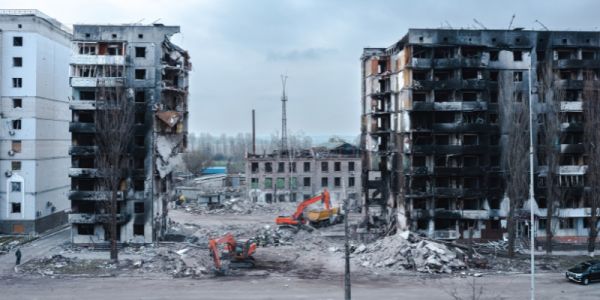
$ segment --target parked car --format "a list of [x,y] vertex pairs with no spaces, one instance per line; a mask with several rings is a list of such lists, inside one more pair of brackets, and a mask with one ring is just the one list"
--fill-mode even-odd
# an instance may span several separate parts
[[600,281],[600,260],[588,260],[590,261],[583,262],[577,265],[572,268],[568,269],[565,275],[567,279],[573,281],[587,285],[593,281]]

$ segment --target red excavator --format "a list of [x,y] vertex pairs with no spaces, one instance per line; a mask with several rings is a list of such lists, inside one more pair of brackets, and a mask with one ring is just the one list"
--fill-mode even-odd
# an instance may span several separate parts
[[[221,238],[209,240],[209,247],[210,253],[214,261],[215,269],[215,273],[222,275],[226,273],[229,268],[251,268],[255,266],[255,262],[252,256],[255,252],[257,245],[252,239],[236,241],[232,234],[228,233]],[[219,244],[225,244],[224,251],[220,253],[219,248]]]
[[[327,226],[338,222],[343,218],[339,213],[339,207],[331,207],[330,194],[326,188],[322,193],[314,197],[308,199],[300,203],[292,216],[280,216],[276,218],[276,224],[282,227],[293,227],[298,228],[308,224],[315,227]],[[324,204],[325,209],[319,210],[313,210],[305,212],[308,206],[317,202],[320,201]]]

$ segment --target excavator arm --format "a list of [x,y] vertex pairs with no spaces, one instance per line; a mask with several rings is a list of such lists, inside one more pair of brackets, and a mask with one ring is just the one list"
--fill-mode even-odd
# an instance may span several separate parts
[[328,211],[331,205],[330,199],[330,195],[327,189],[324,189],[323,193],[316,196],[308,199],[302,202],[297,206],[296,210],[292,216],[280,216],[276,218],[276,224],[281,225],[299,225],[303,222],[301,219],[305,209],[309,206],[319,201],[322,201]]
[[213,239],[209,240],[209,249],[214,262],[215,268],[217,270],[221,270],[222,265],[221,260],[220,253],[218,247],[218,245],[225,243],[228,251],[232,251],[235,247],[236,242],[234,236],[229,233],[222,237],[217,239]]

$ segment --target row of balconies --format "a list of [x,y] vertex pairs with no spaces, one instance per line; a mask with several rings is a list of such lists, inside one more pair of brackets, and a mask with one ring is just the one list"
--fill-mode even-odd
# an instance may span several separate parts
[[[110,214],[96,214],[76,213],[72,213],[68,215],[68,219],[69,223],[74,224],[88,224],[105,223],[109,223],[111,218]],[[131,216],[130,214],[124,213],[120,213],[116,215],[117,221],[120,224],[128,222]]]
[[497,170],[493,168],[487,168],[483,166],[469,167],[439,167],[429,168],[425,166],[420,167],[414,167],[410,168],[410,174],[415,175],[425,175],[448,176],[478,176],[483,174],[488,171],[499,171],[499,166]]
[[[73,168],[73,167],[69,169],[69,177],[74,178],[98,178],[102,177],[102,176],[98,170],[99,169],[93,168]],[[143,169],[136,169],[132,170],[132,177],[138,178],[141,177],[145,177],[145,170]]]
[[482,132],[499,131],[499,125],[489,124],[477,124],[455,123],[434,123],[432,124],[428,124],[425,126],[418,126],[414,124],[412,130],[415,131],[431,131],[452,133],[455,132]]
[[125,56],[121,55],[83,55],[72,55],[70,58],[70,64],[75,65],[125,65]]
[[498,210],[492,210],[494,209],[486,210],[485,209],[479,210],[458,210],[436,209],[413,209],[410,215],[417,219],[443,218],[448,219],[488,219],[495,216],[499,214]]
[[[73,133],[95,133],[96,131],[95,124],[93,123],[77,122],[69,122],[69,131]],[[147,129],[146,125],[142,124],[135,124],[134,127],[134,132],[136,135],[140,134],[144,134],[147,130]]]
[[[68,196],[69,200],[80,201],[105,201],[109,199],[109,192],[105,191],[78,191],[72,190],[68,192]],[[134,199],[144,199],[144,191],[136,191],[131,194],[127,198]],[[124,201],[123,192],[119,191],[117,194],[117,201]]]
[[451,187],[410,187],[408,193],[409,197],[428,197],[432,196],[447,197],[480,197],[490,190],[495,190],[500,188],[492,188],[488,187],[484,188],[473,188]]
[[464,102],[412,102],[412,110],[415,111],[483,111],[497,109],[498,105],[496,104],[489,104],[485,101],[468,101]]
[[405,153],[412,153],[435,154],[470,154],[493,153],[499,153],[500,149],[500,146],[476,145],[412,145],[406,149],[405,148]]
[[70,86],[76,88],[86,87],[113,86],[123,86],[125,81],[125,77],[70,77]]
[[[412,58],[407,66],[416,69],[446,69],[469,68],[480,68],[501,69],[505,67],[505,63],[498,61],[492,61],[487,58],[480,56],[481,57],[465,58],[439,58],[435,59],[427,58]],[[600,60],[594,59],[558,59],[553,61],[553,67],[559,69],[572,69],[595,68],[600,68]]]

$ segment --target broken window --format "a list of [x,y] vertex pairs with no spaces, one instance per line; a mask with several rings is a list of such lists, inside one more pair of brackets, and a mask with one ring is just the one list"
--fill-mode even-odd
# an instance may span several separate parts
[[276,181],[276,188],[279,189],[284,189],[285,187],[285,178],[277,178]]
[[79,91],[79,100],[95,100],[95,92],[93,91]]
[[479,188],[479,179],[475,177],[467,177],[463,178],[463,188],[470,189],[475,189]]
[[463,139],[463,145],[478,145],[478,135],[472,134],[464,134]]
[[479,157],[477,156],[464,156],[463,159],[463,167],[477,167],[479,164]]
[[[452,200],[448,198],[439,198],[435,199],[435,209],[441,209],[450,210],[452,207]],[[437,226],[436,227],[437,229]]]
[[133,181],[133,190],[138,191],[143,191],[144,189],[144,180],[142,179],[137,179]]
[[437,123],[453,123],[456,121],[454,112],[441,112],[437,111],[439,112],[434,112],[434,122]]
[[135,102],[140,103],[144,103],[145,101],[145,91],[141,90],[137,90],[135,94]]
[[571,49],[560,49],[555,51],[555,59],[561,60],[566,59],[574,59],[576,55],[575,51]]
[[413,46],[412,57],[415,58],[430,58],[431,53],[430,48],[423,47],[417,46]]
[[434,80],[437,81],[442,81],[452,79],[452,71],[440,70],[434,70],[433,77]]
[[480,56],[480,49],[476,47],[462,47],[461,49],[461,53],[462,57],[469,58],[479,58]]
[[123,55],[122,48],[120,45],[108,45],[107,49],[106,50],[107,55],[114,56],[119,55]]
[[428,73],[428,71],[415,70],[412,72],[413,78],[413,80],[429,80]]
[[427,209],[427,199],[418,198],[413,200],[413,209]]
[[272,172],[272,163],[270,162],[265,162],[265,172],[270,173]]
[[[462,203],[463,205],[462,209],[467,210],[479,210],[480,208],[480,203],[479,199],[464,199]],[[475,221],[473,220],[462,220],[465,221]]]
[[80,235],[94,235],[94,224],[77,224],[77,234]]
[[18,98],[14,98],[13,100],[12,98],[13,104],[13,108],[22,108],[22,99]]
[[498,124],[498,114],[496,113],[489,113],[488,115],[490,125],[491,124]]
[[490,93],[490,103],[497,103],[498,101],[498,93],[497,91],[493,91],[491,92]]
[[133,235],[137,235],[142,236],[144,235],[144,224],[134,224],[133,227]]
[[22,86],[22,78],[12,78],[12,84],[13,88],[21,88]]
[[328,187],[328,178],[326,177],[322,177],[321,180],[321,187]]
[[22,67],[22,57],[13,57],[13,67]]
[[513,60],[516,61],[522,61],[523,59],[522,55],[522,51],[515,50],[514,52],[513,50]]
[[22,165],[21,161],[12,161],[11,164],[11,168],[13,171],[17,171],[21,170],[21,163]]
[[23,45],[23,37],[19,36],[14,36],[13,39],[13,46],[18,47],[24,46]]
[[421,101],[425,102],[427,98],[427,94],[423,92],[413,92],[413,101],[417,101],[415,102]]
[[264,183],[264,188],[267,189],[272,189],[273,187],[272,178],[265,178]]
[[142,80],[146,79],[146,69],[135,69],[135,79],[138,80]]
[[426,157],[424,156],[418,156],[416,155],[412,157],[412,166],[415,167],[422,167],[426,166]]
[[335,177],[334,180],[334,186],[336,187],[340,187],[341,185],[341,178],[339,177]]
[[145,58],[146,54],[146,48],[144,47],[135,47],[135,57],[138,58]]
[[304,162],[303,165],[303,171],[306,172],[310,172],[311,167],[311,163],[309,162]]
[[453,100],[453,91],[443,90],[435,90],[434,93],[434,101],[437,102],[452,102]]
[[135,202],[134,205],[134,213],[144,213],[145,211],[144,202]]
[[285,163],[283,162],[278,162],[278,166],[277,171],[278,173],[282,173],[285,172]]
[[251,178],[251,188],[254,189],[258,189],[259,185],[259,179],[257,178]]
[[355,162],[348,162],[348,171],[355,171]]
[[594,60],[595,58],[595,52],[592,50],[583,50],[582,53],[582,59],[585,60]]
[[490,209],[500,209],[500,199],[494,197],[489,200],[489,203]]
[[336,172],[340,172],[341,170],[341,162],[334,162],[334,171]]
[[574,229],[575,227],[575,218],[560,218],[559,221],[559,228],[562,229]]
[[435,135],[435,145],[448,145],[450,144],[450,140],[448,135]]
[[516,82],[521,82],[523,79],[523,72],[519,72],[521,71],[517,72],[514,72],[513,75],[513,81]]
[[328,172],[328,162],[321,162],[321,171],[324,172]]
[[145,136],[141,135],[136,135],[134,138],[134,140],[135,146],[142,147],[144,146],[145,142]]
[[21,146],[22,142],[19,140],[13,140],[11,143],[11,149],[16,153],[20,153],[21,151]]
[[355,185],[355,177],[349,177],[348,180],[348,186],[350,187],[354,187]]
[[20,130],[21,128],[21,120],[13,120],[12,123],[12,129],[15,130]]
[[454,53],[454,49],[450,47],[435,47],[434,50],[434,58],[438,59],[451,58],[453,57]]
[[11,202],[10,205],[10,212],[14,214],[20,214],[21,212],[21,203],[15,202]]
[[492,81],[496,81],[494,82],[498,81],[499,72],[497,71],[490,71],[489,74],[489,80]]
[[303,186],[306,187],[310,187],[311,185],[311,178],[309,177],[304,177],[303,180]]
[[265,201],[268,203],[272,203],[273,199],[273,195],[270,193],[266,193],[265,196]]
[[495,135],[490,135],[490,146],[495,146],[499,145],[500,139],[500,135],[494,134]]
[[21,182],[11,182],[11,192],[21,192]]
[[463,92],[462,95],[462,101],[468,102],[469,101],[476,101],[478,100],[478,96],[477,92]]
[[462,69],[462,78],[465,80],[472,80],[479,79],[479,73],[477,69]]
[[494,155],[490,156],[490,166],[495,167],[499,167],[500,165],[500,157],[497,155]]
[[498,61],[499,57],[499,51],[495,50],[491,50],[493,51],[490,51],[490,61]]
[[96,46],[95,44],[79,43],[78,46],[80,55],[95,55],[96,53]]
[[253,173],[257,173],[259,168],[259,164],[256,162],[252,162],[251,165],[251,172]]

